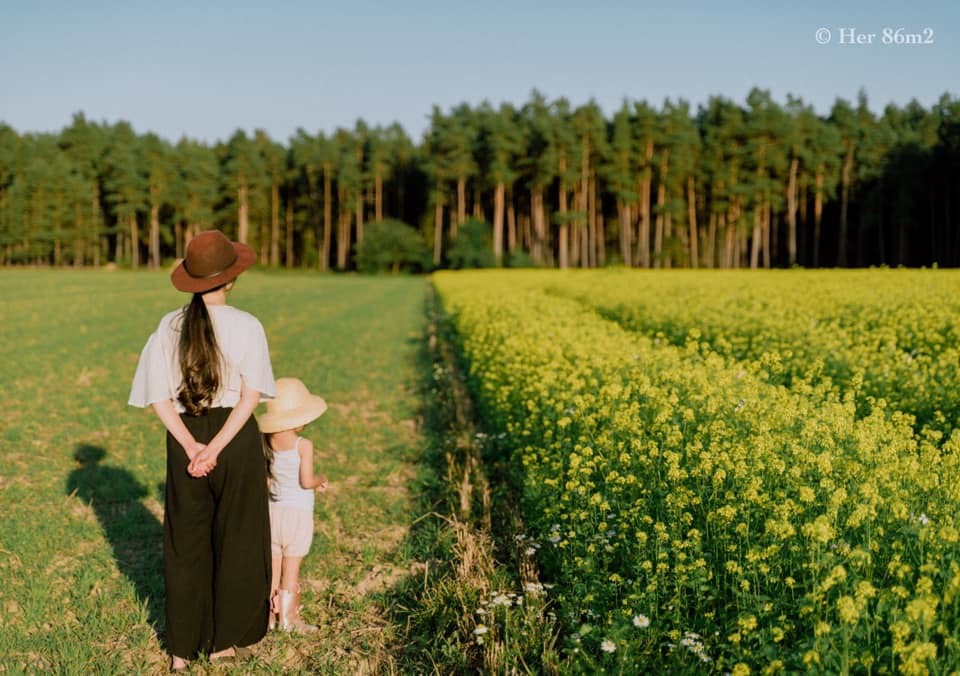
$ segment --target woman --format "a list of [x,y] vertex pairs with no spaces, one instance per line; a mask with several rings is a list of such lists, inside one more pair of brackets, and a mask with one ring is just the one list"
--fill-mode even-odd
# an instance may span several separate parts
[[200,233],[188,244],[185,258],[170,275],[175,288],[193,294],[189,305],[165,315],[141,352],[128,404],[141,407],[151,406],[166,428],[167,462],[164,531],[164,577],[166,593],[166,640],[173,670],[187,669],[188,660],[204,652],[213,660],[231,658],[265,636],[268,620],[271,559],[266,471],[260,433],[253,412],[262,396],[275,397],[275,384],[264,330],[257,318],[226,303],[237,276],[257,258],[250,246],[229,240],[222,232],[214,230]]

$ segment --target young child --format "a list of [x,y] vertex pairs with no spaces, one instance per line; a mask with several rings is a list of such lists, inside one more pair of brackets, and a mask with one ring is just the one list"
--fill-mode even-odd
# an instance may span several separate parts
[[323,474],[314,474],[312,442],[298,435],[306,425],[324,413],[328,407],[322,398],[311,394],[302,382],[295,378],[279,378],[276,382],[277,397],[267,402],[266,413],[258,418],[270,466],[270,498],[269,509],[272,549],[271,625],[287,631],[314,631],[318,627],[305,623],[300,616],[299,568],[312,543],[313,525],[314,491],[327,489],[327,479]]

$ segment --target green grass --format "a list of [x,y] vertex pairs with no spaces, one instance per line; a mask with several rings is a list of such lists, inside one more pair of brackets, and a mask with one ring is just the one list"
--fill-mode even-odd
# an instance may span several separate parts
[[[165,668],[160,540],[165,459],[162,426],[153,414],[125,405],[140,349],[164,313],[187,301],[161,272],[0,270],[0,409],[0,651],[0,670],[114,674],[158,671]],[[423,334],[424,279],[327,276],[305,273],[271,274],[253,271],[241,277],[229,302],[258,316],[266,328],[276,376],[297,376],[330,404],[329,412],[304,431],[317,447],[316,468],[328,475],[332,487],[316,501],[317,537],[302,570],[305,617],[322,627],[314,636],[271,635],[258,647],[256,659],[233,670],[263,673],[340,673],[400,669],[391,656],[399,619],[383,606],[384,590],[408,575],[418,549],[407,537],[420,505],[411,493],[421,474],[417,356]]]

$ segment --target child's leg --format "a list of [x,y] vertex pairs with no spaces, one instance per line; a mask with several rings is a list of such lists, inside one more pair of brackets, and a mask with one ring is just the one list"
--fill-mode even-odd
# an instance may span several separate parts
[[299,570],[303,557],[286,557],[282,557],[282,562],[280,567],[282,571],[280,579],[280,588],[285,590],[294,592],[298,591],[299,583]]
[[282,573],[280,587],[278,594],[279,606],[279,619],[280,627],[286,630],[309,632],[318,630],[316,626],[306,623],[300,616],[299,570],[303,557],[282,557]]
[[274,556],[272,559],[272,569],[271,594],[271,599],[280,587],[281,573],[281,569],[283,558],[282,556]]

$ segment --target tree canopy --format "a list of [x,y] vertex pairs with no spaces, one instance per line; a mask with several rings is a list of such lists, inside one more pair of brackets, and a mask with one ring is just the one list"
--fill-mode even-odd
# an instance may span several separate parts
[[284,144],[258,129],[211,145],[183,137],[174,143],[151,133],[137,134],[128,122],[93,122],[78,112],[60,133],[20,133],[0,121],[0,264],[157,266],[182,254],[186,242],[198,231],[216,227],[256,248],[261,265],[353,269],[370,223],[394,220],[413,225],[424,243],[432,243],[434,267],[462,265],[456,246],[460,229],[471,219],[491,224],[489,265],[522,260],[538,266],[596,267],[614,263],[638,267],[754,267],[960,264],[957,189],[960,184],[960,100],[946,93],[929,110],[915,101],[872,113],[863,91],[852,102],[839,97],[825,116],[793,95],[783,104],[756,87],[742,104],[716,95],[695,110],[685,100],[666,100],[660,105],[627,100],[608,118],[593,100],[578,106],[534,92],[523,105],[460,104],[446,111],[434,106],[423,140],[416,144],[398,124],[372,127],[363,121],[328,134],[300,130]]

